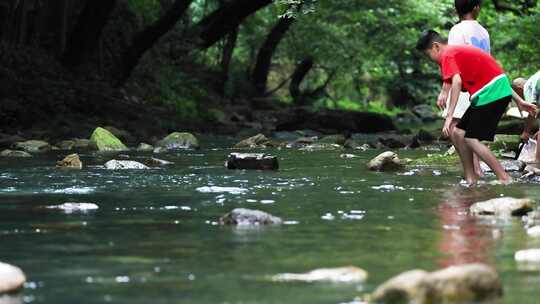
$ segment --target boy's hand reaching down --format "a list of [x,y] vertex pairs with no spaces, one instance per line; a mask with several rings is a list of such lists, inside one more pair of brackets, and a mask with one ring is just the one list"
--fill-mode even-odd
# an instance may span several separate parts
[[529,113],[532,117],[537,117],[538,109],[538,108],[536,105],[527,103],[526,102],[520,103],[517,103],[518,109],[522,112],[524,111]]
[[443,127],[442,132],[444,138],[449,138],[451,133],[452,132],[451,127],[452,120],[450,119],[446,119]]
[[448,97],[448,94],[446,94],[443,92],[441,92],[438,97],[437,102],[437,106],[438,106],[440,110],[444,110],[446,106],[446,102]]

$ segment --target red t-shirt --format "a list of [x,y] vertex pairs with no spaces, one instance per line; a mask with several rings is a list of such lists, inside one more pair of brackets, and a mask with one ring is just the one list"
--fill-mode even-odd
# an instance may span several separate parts
[[444,82],[451,83],[453,75],[460,74],[462,81],[463,89],[468,91],[472,95],[479,91],[497,77],[505,73],[504,71],[492,56],[478,48],[471,46],[448,46],[442,54],[440,66],[442,78]]

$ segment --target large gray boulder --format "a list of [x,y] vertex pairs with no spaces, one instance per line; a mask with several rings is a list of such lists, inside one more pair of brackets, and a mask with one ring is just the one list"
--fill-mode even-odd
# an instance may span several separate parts
[[361,283],[366,281],[368,274],[365,270],[354,266],[347,266],[345,267],[316,269],[306,273],[285,273],[276,275],[272,277],[272,280],[278,282],[322,282],[345,283]]
[[228,169],[236,170],[234,169],[259,170],[279,170],[279,163],[277,157],[266,154],[260,153],[230,153],[226,162],[225,165]]
[[503,292],[501,283],[498,275],[491,267],[481,264],[470,264],[466,265],[454,266],[436,272],[428,273],[422,270],[415,270],[403,273],[393,278],[379,286],[372,295],[371,302],[378,303],[413,303],[417,304],[454,303],[496,303],[502,298]]
[[167,150],[177,150],[196,149],[200,149],[199,141],[193,134],[185,132],[175,132],[170,134],[161,140],[156,144],[156,149]]
[[474,203],[470,208],[470,211],[472,215],[487,216],[506,217],[517,216],[521,216],[525,215],[532,210],[535,205],[535,201],[531,199],[527,198],[520,199],[509,197],[503,197],[499,198],[493,199],[486,201]]
[[0,157],[9,157],[24,158],[28,158],[33,156],[27,152],[24,151],[12,150],[7,149],[0,152]]
[[123,151],[128,149],[119,139],[110,132],[103,128],[99,127],[94,130],[91,136],[90,141],[96,146],[99,151]]
[[222,225],[250,226],[271,225],[281,224],[282,222],[281,218],[273,216],[271,214],[261,211],[257,210],[253,210],[241,208],[237,208],[226,214],[219,219],[219,223]]
[[401,161],[396,153],[388,151],[379,155],[370,161],[367,165],[368,169],[372,171],[393,171],[403,169],[405,165]]
[[150,169],[149,167],[145,165],[135,161],[121,160],[111,160],[106,163],[105,164],[105,168],[111,170],[135,170]]
[[26,277],[24,273],[23,273],[21,269],[15,266],[0,262],[0,294],[13,293],[21,289],[26,281]]
[[22,150],[29,153],[38,153],[47,152],[51,150],[52,146],[48,143],[44,141],[38,140],[29,140],[27,141],[19,142],[14,145],[14,148],[18,150]]

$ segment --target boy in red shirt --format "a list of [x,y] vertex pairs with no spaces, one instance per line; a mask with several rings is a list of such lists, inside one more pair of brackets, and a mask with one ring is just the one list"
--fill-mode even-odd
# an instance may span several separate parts
[[[508,183],[512,181],[492,152],[481,141],[493,141],[498,123],[512,99],[516,101],[518,107],[536,117],[537,107],[524,102],[512,89],[509,79],[493,57],[478,48],[467,46],[448,46],[445,40],[435,31],[430,30],[423,33],[416,46],[417,50],[424,52],[433,61],[440,65],[443,82],[451,84],[451,99],[449,105],[448,114],[442,131],[444,136],[450,137],[456,145],[456,149],[460,157],[463,167],[466,181],[472,184],[478,181],[479,177],[474,170],[473,161],[473,153],[477,154],[493,171],[501,182]],[[461,90],[471,93],[471,104],[456,127],[452,128],[452,119]]]

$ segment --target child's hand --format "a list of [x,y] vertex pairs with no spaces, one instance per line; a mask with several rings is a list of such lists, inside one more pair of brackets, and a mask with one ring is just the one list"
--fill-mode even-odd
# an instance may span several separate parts
[[518,103],[517,105],[519,110],[522,111],[528,112],[532,117],[536,117],[538,112],[538,109],[536,105],[527,103]]
[[448,97],[448,94],[446,94],[443,92],[441,92],[438,97],[437,102],[437,106],[438,106],[440,110],[444,110],[446,106],[446,102]]
[[450,119],[446,119],[442,130],[442,135],[443,133],[444,138],[449,138],[452,130],[451,129],[451,124],[452,120]]

